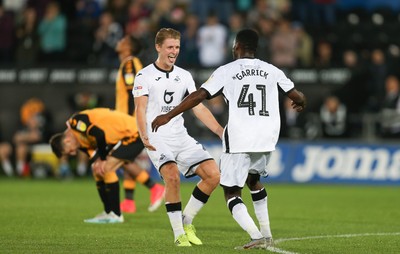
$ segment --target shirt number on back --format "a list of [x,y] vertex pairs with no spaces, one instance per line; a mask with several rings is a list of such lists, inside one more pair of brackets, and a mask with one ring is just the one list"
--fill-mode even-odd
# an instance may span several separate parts
[[[237,103],[238,108],[248,108],[248,111],[249,115],[255,115],[254,109],[257,105],[255,101],[254,102],[254,97],[253,93],[248,93],[249,87],[251,85],[243,85],[242,89],[239,96]],[[265,85],[256,85],[256,89],[260,91],[261,97],[261,110],[259,110],[259,115],[262,116],[269,116],[269,112],[266,109],[266,89]]]

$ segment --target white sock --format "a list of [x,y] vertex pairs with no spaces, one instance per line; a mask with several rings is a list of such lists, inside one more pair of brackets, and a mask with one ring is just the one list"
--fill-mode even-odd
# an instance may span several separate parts
[[13,174],[13,168],[11,162],[8,160],[3,160],[2,163],[2,167],[4,171],[7,176],[13,176],[14,172]]
[[172,212],[167,212],[168,218],[169,216],[170,223],[172,227],[174,235],[174,239],[176,240],[179,235],[185,234],[183,227],[182,218],[182,211],[176,211]]
[[[250,235],[251,239],[258,239],[263,238],[263,236],[252,219],[247,210],[247,208],[244,203],[238,203],[233,207],[232,211],[232,215],[233,217],[236,221],[242,228],[244,230]],[[228,205],[231,200],[238,198],[236,197],[233,198],[229,200],[228,201]]]
[[[266,198],[257,201],[253,201],[254,210],[260,226],[260,230],[263,236],[267,238],[273,237],[272,236],[270,226],[268,211],[267,201],[267,197],[264,197]],[[260,191],[253,191],[250,193],[254,194]]]
[[185,208],[183,212],[183,223],[184,225],[191,224],[194,218],[204,205],[204,203],[197,199],[192,195],[191,196],[191,197]]

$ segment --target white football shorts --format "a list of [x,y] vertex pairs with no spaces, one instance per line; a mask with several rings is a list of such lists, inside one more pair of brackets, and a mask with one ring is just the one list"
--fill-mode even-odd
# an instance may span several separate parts
[[161,166],[168,162],[176,162],[179,170],[185,177],[190,177],[195,175],[195,172],[199,164],[205,161],[209,160],[213,158],[205,149],[201,144],[189,135],[185,135],[178,138],[170,139],[154,137],[149,138],[150,144],[156,148],[156,151],[151,151],[147,149],[148,154],[155,168],[159,171]]
[[264,177],[268,175],[267,169],[267,165],[269,161],[271,156],[271,152],[261,152],[257,153],[222,153],[220,161],[220,168],[221,172],[220,185],[230,187],[237,186],[243,188],[246,182],[249,173],[258,174]]

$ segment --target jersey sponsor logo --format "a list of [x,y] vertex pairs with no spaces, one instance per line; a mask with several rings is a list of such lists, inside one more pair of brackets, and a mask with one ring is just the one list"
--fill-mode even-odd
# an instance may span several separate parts
[[174,106],[162,106],[161,109],[162,114],[163,113],[167,113],[173,109],[174,108],[176,107]]
[[173,100],[173,96],[174,92],[169,92],[166,90],[165,89],[164,96],[164,101],[166,104],[170,104]]
[[268,73],[267,74],[264,70],[254,69],[245,69],[240,72],[236,73],[236,75],[231,78],[234,80],[236,79],[241,80],[246,77],[257,76],[263,77],[263,78],[267,79]]
[[135,85],[134,90],[140,90],[144,87],[140,86],[136,86]]
[[87,128],[86,122],[85,124],[83,121],[82,121],[78,121],[77,126],[76,124],[76,128],[78,131],[85,132]]
[[154,80],[158,81],[162,78],[160,77],[158,77]]
[[125,83],[128,85],[133,85],[134,79],[134,75],[132,73],[128,73],[124,75]]

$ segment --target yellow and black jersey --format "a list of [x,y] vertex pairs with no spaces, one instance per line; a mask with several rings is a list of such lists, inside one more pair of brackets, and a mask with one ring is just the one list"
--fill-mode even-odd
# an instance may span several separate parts
[[121,64],[117,75],[116,84],[116,103],[115,110],[132,115],[134,114],[134,104],[132,92],[135,76],[137,72],[143,68],[141,61],[137,57],[131,56],[124,60]]
[[92,157],[95,150],[97,154],[102,160],[105,160],[108,153],[109,148],[121,141],[124,143],[128,143],[135,142],[139,136],[135,117],[129,115],[124,113],[105,108],[94,108],[96,109],[85,110],[73,115],[68,121],[70,126],[72,129],[75,136],[78,140],[80,144],[80,148],[88,153]]

